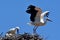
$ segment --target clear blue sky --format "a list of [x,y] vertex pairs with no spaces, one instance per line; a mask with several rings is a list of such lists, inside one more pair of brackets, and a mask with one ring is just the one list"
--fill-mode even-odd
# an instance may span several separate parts
[[27,33],[32,33],[33,26],[30,26],[26,24],[30,21],[29,19],[29,15],[25,12],[27,7],[29,7],[27,6],[31,4],[41,8],[43,12],[47,10],[50,11],[50,16],[49,14],[50,19],[54,22],[49,22],[44,26],[40,27],[37,29],[37,33],[43,35],[45,37],[49,37],[45,40],[60,40],[60,26],[59,28],[60,24],[59,26],[60,22],[60,17],[59,19],[60,15],[60,1],[58,0],[0,0],[0,34],[2,32],[6,33],[4,32],[8,32],[6,31],[10,29],[9,28],[18,26],[22,29],[20,29],[20,33],[29,32]]

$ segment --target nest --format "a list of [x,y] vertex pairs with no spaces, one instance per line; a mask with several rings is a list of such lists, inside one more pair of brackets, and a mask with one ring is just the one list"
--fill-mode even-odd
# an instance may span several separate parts
[[28,33],[23,33],[25,34],[17,34],[11,37],[5,37],[7,36],[1,37],[0,36],[0,40],[43,40],[43,38],[42,38],[37,34],[33,35]]

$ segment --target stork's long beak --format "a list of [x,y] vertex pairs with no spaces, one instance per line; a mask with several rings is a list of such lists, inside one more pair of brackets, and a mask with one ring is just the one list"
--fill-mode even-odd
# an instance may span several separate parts
[[48,19],[48,21],[53,22],[52,20]]
[[48,18],[47,20],[51,22],[54,22]]

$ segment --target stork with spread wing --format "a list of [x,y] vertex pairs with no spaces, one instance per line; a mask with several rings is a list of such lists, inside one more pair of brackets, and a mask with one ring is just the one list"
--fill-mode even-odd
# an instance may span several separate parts
[[[48,20],[49,21],[52,21],[48,18],[49,12],[50,11],[46,11],[42,13],[42,10],[39,8],[35,6],[31,5],[29,5],[26,11],[27,13],[31,15],[30,17],[30,21],[32,22],[28,23],[28,24],[36,26],[33,28],[33,32],[36,33],[36,29],[40,26],[42,26],[46,24]],[[45,15],[46,17],[44,20]]]

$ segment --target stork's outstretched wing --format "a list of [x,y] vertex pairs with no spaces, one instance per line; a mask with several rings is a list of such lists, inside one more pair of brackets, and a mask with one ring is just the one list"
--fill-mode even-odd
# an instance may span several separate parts
[[30,17],[30,20],[33,22],[39,22],[40,20],[40,16],[42,12],[42,10],[40,8],[36,7],[34,8],[35,12],[34,10]]
[[39,23],[40,21],[40,17],[42,13],[42,12],[41,8],[36,7],[35,10],[39,11],[36,13],[35,19],[35,23]]

